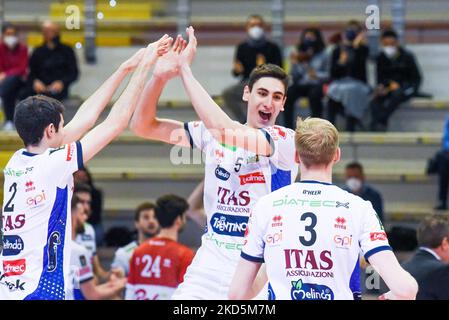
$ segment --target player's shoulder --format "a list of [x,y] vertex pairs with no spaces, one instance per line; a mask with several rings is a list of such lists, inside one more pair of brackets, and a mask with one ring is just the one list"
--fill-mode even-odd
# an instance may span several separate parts
[[120,251],[127,254],[135,250],[138,246],[137,242],[136,241],[132,241],[126,245],[121,247],[116,251]]
[[88,256],[89,255],[89,251],[82,245],[74,241],[71,241],[70,243],[72,254],[72,255],[74,254],[79,256],[82,255]]
[[275,141],[289,140],[294,139],[295,131],[289,128],[283,126],[277,125],[272,125],[274,126],[269,126],[261,128],[263,130],[269,134],[271,138]]

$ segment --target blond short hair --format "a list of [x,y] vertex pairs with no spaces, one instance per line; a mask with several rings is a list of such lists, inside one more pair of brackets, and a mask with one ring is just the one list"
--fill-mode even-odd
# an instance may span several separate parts
[[295,133],[295,143],[296,149],[303,163],[307,168],[314,165],[327,165],[332,161],[339,146],[339,137],[337,129],[329,121],[318,118],[308,118],[304,120],[298,117]]

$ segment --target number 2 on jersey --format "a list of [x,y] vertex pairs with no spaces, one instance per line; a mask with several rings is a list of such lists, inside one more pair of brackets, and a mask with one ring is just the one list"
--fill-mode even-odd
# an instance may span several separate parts
[[302,221],[306,221],[309,217],[310,219],[310,224],[306,225],[305,226],[305,232],[307,232],[310,234],[307,241],[306,237],[300,236],[299,235],[299,240],[301,244],[305,246],[309,246],[313,245],[316,241],[317,236],[315,231],[314,228],[316,226],[317,222],[317,218],[315,214],[311,212],[306,212],[301,215],[300,220]]
[[14,183],[10,186],[9,191],[9,192],[13,192],[11,197],[9,200],[6,204],[4,208],[4,212],[13,212],[14,210],[14,204],[11,204],[17,192],[17,183]]

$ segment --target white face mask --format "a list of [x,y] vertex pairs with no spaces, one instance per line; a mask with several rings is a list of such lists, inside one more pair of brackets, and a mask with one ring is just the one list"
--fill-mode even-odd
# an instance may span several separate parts
[[248,31],[248,33],[251,39],[256,40],[257,40],[261,39],[264,34],[264,30],[261,27],[257,26],[253,26],[255,27],[251,27]]
[[15,47],[18,42],[18,38],[15,36],[4,36],[3,41],[7,47],[8,46],[11,49]]
[[383,50],[385,54],[388,58],[390,58],[394,57],[397,53],[397,47],[393,46],[387,46],[383,47]]
[[360,190],[362,186],[362,182],[360,179],[354,178],[350,178],[346,180],[346,184],[349,189],[353,192],[356,192]]

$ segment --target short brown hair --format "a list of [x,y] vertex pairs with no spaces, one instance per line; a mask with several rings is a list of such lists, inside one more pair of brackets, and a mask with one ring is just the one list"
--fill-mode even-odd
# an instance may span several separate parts
[[145,202],[141,204],[135,209],[134,219],[137,223],[139,221],[142,211],[151,210],[155,211],[156,206],[154,203],[150,202]]
[[308,118],[304,120],[298,117],[296,130],[295,133],[295,143],[296,149],[302,161],[307,168],[313,165],[327,165],[332,161],[339,146],[339,138],[337,129],[329,121],[318,118]]
[[253,69],[249,77],[248,82],[248,86],[251,91],[254,84],[260,79],[266,77],[276,78],[282,82],[284,86],[286,92],[287,90],[289,79],[288,75],[283,69],[276,65],[272,64],[263,64]]
[[440,246],[442,242],[445,237],[449,238],[449,220],[441,216],[433,215],[425,218],[420,224],[417,231],[417,235],[418,245],[430,248],[436,248]]

